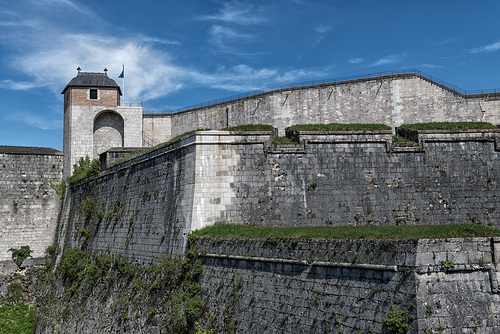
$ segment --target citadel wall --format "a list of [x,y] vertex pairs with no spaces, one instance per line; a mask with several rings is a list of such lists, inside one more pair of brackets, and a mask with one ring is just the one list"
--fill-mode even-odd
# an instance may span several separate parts
[[[146,262],[161,253],[183,253],[186,235],[192,231],[217,222],[242,223],[260,226],[382,225],[411,224],[483,223],[498,226],[499,216],[498,180],[499,154],[497,150],[498,130],[478,131],[474,132],[440,133],[421,133],[421,146],[398,147],[392,144],[390,131],[364,133],[298,133],[302,145],[280,146],[271,145],[271,132],[241,133],[222,131],[200,131],[111,167],[97,176],[86,179],[70,188],[70,202],[64,205],[63,219],[68,225],[68,246],[77,247],[89,242],[90,249],[121,253],[127,257]],[[84,212],[82,202],[88,198],[93,203],[92,215]]]
[[[389,75],[276,90],[203,107],[167,114],[143,114],[144,124],[154,122],[159,125],[153,129],[145,127],[144,136],[155,137],[160,133],[164,136],[169,133],[168,139],[184,133],[198,129],[222,129],[228,127],[247,124],[267,124],[279,129],[279,135],[283,136],[287,127],[298,124],[345,123],[382,123],[394,128],[404,124],[427,122],[462,121],[483,121],[500,125],[499,103],[497,94],[464,95],[416,73],[406,73]],[[166,119],[161,125],[159,119]],[[162,142],[165,136],[157,141]]]
[[[59,241],[62,246],[121,255],[136,263],[148,264],[161,254],[183,253],[186,248],[186,237],[191,231],[216,222],[246,223],[261,226],[303,226],[326,225],[487,223],[498,227],[498,130],[419,132],[419,143],[401,147],[393,143],[391,131],[357,132],[308,132],[288,133],[298,138],[300,145],[272,145],[272,132],[247,133],[223,131],[199,131],[113,166],[70,187],[64,203]],[[203,274],[200,281],[208,307],[206,325],[221,328],[232,327],[236,333],[275,332],[282,330],[295,333],[360,332],[384,333],[383,320],[389,317],[393,305],[408,313],[412,334],[429,330],[451,333],[473,330],[490,334],[499,330],[497,265],[500,261],[500,238],[476,238],[421,240],[257,240],[200,238],[198,251],[203,263]],[[60,325],[68,330],[114,326],[112,311],[98,295],[85,299],[92,306],[93,318],[77,311]],[[137,332],[146,324],[140,319],[127,324]],[[148,325],[152,332],[161,332],[160,328]]]
[[[401,320],[410,324],[410,333],[452,333],[465,332],[494,333],[500,329],[498,302],[498,272],[493,257],[498,257],[499,238],[471,238],[415,240],[270,240],[200,238],[198,244],[204,267],[201,284],[209,306],[207,326],[218,328],[234,325],[237,333],[295,333],[390,333],[382,324],[383,320],[389,318],[394,304],[400,311],[407,311],[409,315]],[[448,269],[443,263],[453,263]]]
[[2,176],[0,182],[0,274],[8,273],[16,269],[16,265],[12,260],[10,249],[28,245],[33,252],[32,259],[25,260],[25,265],[42,261],[47,247],[52,245],[54,241],[61,201],[59,196],[51,186],[51,182],[58,183],[62,182],[62,169],[63,159],[62,152],[50,149],[37,148],[0,146],[0,168]]

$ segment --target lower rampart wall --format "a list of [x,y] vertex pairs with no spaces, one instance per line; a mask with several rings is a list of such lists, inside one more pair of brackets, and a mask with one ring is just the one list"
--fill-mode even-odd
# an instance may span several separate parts
[[30,150],[45,150],[38,148],[8,147],[0,147],[0,267],[0,274],[5,274],[16,269],[16,265],[12,260],[12,253],[7,250],[27,245],[33,251],[32,255],[33,259],[26,260],[24,265],[38,261],[42,261],[47,247],[53,245],[57,224],[58,215],[60,208],[61,198],[51,186],[51,182],[58,184],[62,181],[62,170],[63,160],[62,153],[41,154],[24,152]]
[[226,329],[233,325],[238,333],[378,333],[390,333],[382,324],[389,316],[393,306],[408,313],[402,320],[410,325],[410,333],[438,332],[451,333],[474,331],[481,333],[494,333],[500,329],[497,270],[492,260],[500,241],[496,238],[482,238],[415,240],[297,240],[219,239],[201,238],[198,243],[204,267],[201,282],[208,304],[207,326]]

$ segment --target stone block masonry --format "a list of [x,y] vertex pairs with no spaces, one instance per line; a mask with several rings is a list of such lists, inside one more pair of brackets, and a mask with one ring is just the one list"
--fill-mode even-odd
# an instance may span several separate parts
[[402,320],[410,325],[410,333],[438,332],[447,334],[474,331],[481,333],[496,333],[500,328],[498,304],[497,271],[491,261],[495,246],[500,242],[499,238],[469,238],[421,240],[304,240],[199,238],[198,245],[204,268],[201,283],[209,306],[207,326],[226,332],[231,328],[240,333],[390,333],[383,325],[394,305],[401,311],[409,312]]
[[[59,241],[69,247],[121,255],[137,263],[148,264],[161,254],[185,253],[187,233],[217,222],[245,223],[260,226],[289,226],[478,223],[498,224],[498,169],[497,132],[428,133],[420,134],[418,147],[394,147],[389,132],[296,133],[300,144],[283,147],[273,144],[271,132],[198,131],[112,166],[71,186],[64,202]],[[383,321],[391,316],[392,304],[405,313],[413,334],[431,329],[449,334],[475,328],[485,333],[494,333],[500,330],[498,307],[498,267],[500,240],[493,238],[476,238],[433,240],[282,240],[210,239],[200,238],[198,245],[204,268],[200,283],[208,303],[208,319],[205,325],[239,333],[329,333],[384,333]]]
[[[387,132],[298,133],[301,144],[284,150],[271,143],[271,132],[248,133],[221,131],[203,131],[197,132],[116,165],[71,187],[70,196],[63,209],[63,220],[68,226],[66,239],[71,247],[86,247],[112,253],[117,252],[141,262],[148,262],[161,253],[184,253],[185,237],[192,231],[217,222],[252,224],[258,226],[384,225],[409,224],[483,223],[497,226],[500,219],[497,176],[500,165],[494,132],[465,133],[444,138],[442,133],[433,138],[429,133],[419,150],[392,149],[391,134]],[[91,212],[84,213],[84,200],[92,204]]]
[[[457,121],[470,122],[488,122],[499,125],[500,120],[498,95],[494,93],[488,94],[466,95],[450,89],[417,73],[404,73],[370,77],[366,78],[275,90],[229,101],[173,113],[157,114],[144,114],[144,138],[156,138],[158,143],[186,132],[198,129],[222,129],[228,127],[247,124],[268,124],[278,129],[279,135],[283,136],[287,127],[298,124],[357,123],[380,123],[388,125],[393,128],[412,123]],[[147,139],[153,144],[156,140]]]
[[[52,149],[21,147],[0,146],[0,274],[7,273],[17,268],[11,257],[10,248],[17,248],[28,245],[34,251],[32,255],[35,261],[42,261],[47,247],[53,244],[54,240],[61,200],[59,196],[51,186],[51,182],[59,184],[62,180],[63,157],[61,152]],[[33,261],[26,260],[25,264]]]

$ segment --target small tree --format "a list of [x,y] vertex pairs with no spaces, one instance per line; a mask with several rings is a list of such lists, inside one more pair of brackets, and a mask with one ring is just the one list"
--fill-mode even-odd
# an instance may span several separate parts
[[12,258],[18,267],[19,268],[21,268],[21,266],[25,259],[32,256],[31,255],[32,251],[29,246],[21,246],[21,248],[19,249],[12,248],[8,250],[13,253],[12,254]]

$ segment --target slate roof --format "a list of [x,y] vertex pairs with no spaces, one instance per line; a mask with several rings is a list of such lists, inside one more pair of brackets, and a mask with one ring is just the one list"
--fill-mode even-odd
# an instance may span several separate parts
[[107,73],[80,72],[79,71],[78,75],[71,80],[64,89],[61,94],[64,94],[67,89],[71,87],[92,87],[99,88],[103,87],[110,88],[117,88],[120,95],[122,95],[120,87],[115,81],[107,76]]
[[64,153],[55,149],[42,147],[35,147],[13,146],[6,146],[0,145],[0,154],[11,154],[34,155],[61,155]]

